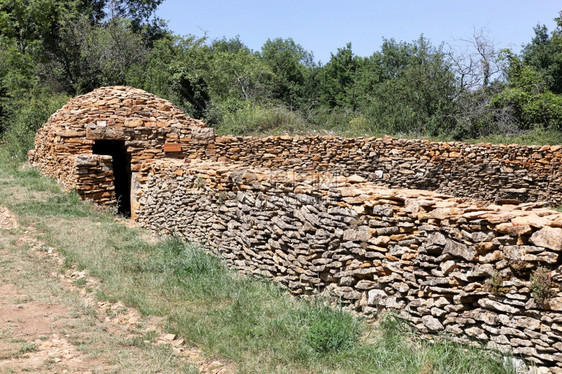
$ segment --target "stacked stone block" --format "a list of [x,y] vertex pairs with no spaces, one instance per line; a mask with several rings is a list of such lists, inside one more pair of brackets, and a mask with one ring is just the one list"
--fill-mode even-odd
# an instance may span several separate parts
[[537,146],[448,143],[392,138],[347,138],[327,136],[304,136],[294,137],[282,136],[261,138],[257,137],[225,137],[216,137],[214,143],[188,149],[188,157],[224,162],[238,162],[248,166],[303,172],[322,172],[327,171],[346,176],[357,174],[380,185],[392,188],[410,188],[437,191],[453,195],[506,203],[544,201],[556,206],[562,205],[562,146]]

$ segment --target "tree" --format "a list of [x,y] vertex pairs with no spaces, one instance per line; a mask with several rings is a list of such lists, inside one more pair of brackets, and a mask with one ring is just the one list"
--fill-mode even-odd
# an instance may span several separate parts
[[212,52],[221,53],[229,52],[230,53],[237,53],[241,51],[250,51],[248,47],[241,41],[239,36],[237,36],[232,38],[228,38],[224,37],[220,39],[214,39],[210,45],[210,49]]
[[355,89],[356,75],[360,62],[359,58],[353,54],[351,43],[349,43],[343,48],[339,48],[336,54],[332,54],[329,62],[321,69],[319,78],[320,82],[320,102],[324,105],[330,108],[348,108],[354,111],[357,107],[357,93]]
[[133,33],[142,35],[150,47],[155,41],[164,37],[169,34],[166,22],[159,18],[154,18],[154,14],[158,6],[165,0],[79,0],[89,2],[91,9],[98,9],[102,7],[101,13],[93,16],[99,19],[105,19],[107,22],[127,20]]
[[522,53],[522,62],[534,68],[539,74],[552,92],[558,94],[562,93],[562,23],[561,18],[557,18],[558,27],[550,35],[545,25],[538,25],[534,28],[535,34],[531,42],[524,47]]
[[65,3],[59,0],[0,0],[0,35],[5,38],[13,40],[18,47],[20,54],[27,54],[30,48],[35,48],[40,46],[42,42],[49,42],[54,36],[60,24],[60,17],[65,11],[67,7]]
[[48,57],[44,71],[41,75],[45,81],[57,82],[58,89],[72,93],[83,93],[88,92],[100,86],[126,84],[129,69],[134,65],[142,62],[148,52],[140,35],[134,33],[126,21],[115,20],[101,26],[94,26],[90,24],[88,17],[84,17],[67,19],[64,27],[60,30],[58,43],[52,49],[45,52]]
[[533,66],[522,61],[520,57],[507,50],[503,52],[504,58],[508,61],[507,76],[508,85],[505,90],[494,96],[492,103],[495,107],[504,108],[510,108],[519,122],[519,127],[524,130],[532,129],[536,125],[538,125],[553,129],[562,130],[562,96],[554,93],[549,90],[549,85],[544,78],[544,71],[542,73]]
[[454,127],[451,131],[450,135],[457,139],[475,138],[496,133],[515,133],[519,131],[516,119],[511,108],[491,105],[492,99],[505,88],[503,82],[501,74],[503,70],[502,62],[499,58],[499,52],[496,45],[486,34],[486,29],[474,29],[471,39],[462,39],[455,49],[450,46],[449,51],[450,60],[457,79],[458,85],[454,101],[456,108],[453,114],[454,120]]
[[496,44],[486,35],[486,30],[482,29],[474,29],[473,34],[471,39],[460,39],[462,49],[455,51],[450,47],[449,55],[459,82],[459,92],[470,91],[490,87],[498,77],[502,70],[498,62],[498,52]]
[[[159,6],[164,0],[105,0],[106,14],[112,18],[129,18],[133,25],[139,25],[149,20]],[[99,4],[101,1],[97,1]]]
[[197,118],[204,118],[211,101],[208,72],[210,55],[209,49],[205,45],[206,39],[193,36],[180,37],[171,35],[155,42],[153,47],[148,54],[144,63],[138,64],[129,72],[128,82],[133,85],[166,98],[170,100],[184,110],[188,114]]
[[291,109],[293,109],[300,106],[304,99],[304,91],[310,71],[314,66],[313,55],[291,39],[276,38],[275,40],[268,39],[262,47],[260,56],[270,68],[273,74],[273,85],[272,92],[273,98],[281,100],[285,104]]
[[397,42],[392,39],[384,41],[381,51],[371,56],[372,66],[380,66],[373,71],[372,83],[372,90],[367,101],[361,108],[378,127],[383,127],[394,133],[418,133],[436,135],[447,134],[453,126],[452,114],[455,108],[454,98],[456,93],[456,81],[450,61],[442,46],[433,47],[427,39],[422,36],[418,40],[411,43]]
[[31,89],[37,83],[36,70],[36,63],[32,56],[28,54],[21,54],[16,44],[9,40],[0,37],[0,87],[2,87],[5,96],[11,96],[19,92]]
[[101,24],[103,20],[106,16],[104,10],[107,0],[75,0],[74,2],[77,13],[83,16],[87,16],[93,26],[94,25]]
[[72,3],[73,9],[82,16],[87,16],[91,23],[95,25],[115,19],[129,19],[135,32],[139,31],[143,25],[149,23],[155,12],[158,7],[164,0],[71,0],[66,3]]
[[[239,42],[238,37],[228,43],[232,46],[226,49],[218,47],[213,43],[209,56],[207,73],[209,85],[212,92],[212,96],[222,101],[229,99],[242,100],[246,101],[251,100],[260,100],[272,97],[272,86],[269,84],[272,80],[272,72],[268,65],[247,47]],[[224,39],[218,43],[224,47]],[[233,44],[237,48],[232,48]]]

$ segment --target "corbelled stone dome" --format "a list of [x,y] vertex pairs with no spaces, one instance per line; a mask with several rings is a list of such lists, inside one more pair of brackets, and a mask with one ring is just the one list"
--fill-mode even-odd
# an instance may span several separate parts
[[[89,153],[87,145],[97,138],[107,138],[125,140],[136,138],[142,133],[146,134],[148,128],[157,128],[159,131],[149,131],[160,135],[174,133],[179,137],[188,135],[193,128],[206,128],[205,124],[201,121],[188,117],[178,108],[169,102],[145,91],[131,87],[117,86],[99,88],[87,94],[73,98],[59,110],[53,114],[37,133],[34,150],[31,162],[41,162],[54,146],[57,154],[66,153]],[[87,139],[84,143],[76,139]]]
[[[205,127],[203,122],[188,117],[178,108],[168,101],[160,98],[143,90],[124,86],[113,86],[99,88],[89,93],[73,98],[59,110],[51,116],[46,126],[73,126],[106,120],[107,126],[123,126],[126,122],[130,125],[139,126],[141,122],[130,123],[134,120],[138,121],[142,120],[144,125],[156,124],[158,122],[166,122],[166,125],[177,125]],[[164,127],[164,123],[158,124]]]

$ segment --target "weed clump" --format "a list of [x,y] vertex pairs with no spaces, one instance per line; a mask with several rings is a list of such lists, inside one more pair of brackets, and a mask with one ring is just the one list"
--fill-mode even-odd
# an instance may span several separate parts
[[360,321],[350,314],[344,311],[341,307],[337,308],[333,308],[321,303],[316,303],[313,307],[309,309],[309,317],[308,315],[309,328],[306,337],[306,343],[315,351],[322,354],[339,351],[351,348],[358,342],[362,332]]
[[495,272],[492,276],[490,280],[486,283],[486,290],[492,294],[492,295],[499,296],[505,296],[509,289],[505,287],[503,287],[503,284],[506,279],[504,278],[500,272]]
[[531,274],[530,281],[530,287],[533,297],[537,303],[542,309],[546,309],[548,306],[548,302],[555,294],[555,289],[556,285],[549,270],[541,266],[540,266]]

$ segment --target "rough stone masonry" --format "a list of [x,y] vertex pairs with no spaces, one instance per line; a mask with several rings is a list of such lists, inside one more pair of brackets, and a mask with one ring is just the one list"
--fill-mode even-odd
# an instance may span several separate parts
[[[190,119],[171,104],[146,92],[126,87],[108,87],[74,99],[53,116],[39,132],[30,160],[47,174],[57,177],[67,189],[76,188],[82,196],[107,206],[115,203],[113,157],[94,153],[95,143],[109,139],[123,141],[130,161],[131,216],[148,229],[163,233],[175,233],[202,244],[242,271],[268,276],[296,294],[330,293],[361,313],[374,317],[380,310],[393,310],[425,333],[448,333],[460,339],[485,341],[489,347],[519,355],[555,373],[562,373],[562,258],[562,214],[544,206],[562,203],[562,146],[508,146],[484,144],[440,143],[417,140],[323,137],[216,137],[202,122]],[[535,276],[542,269],[552,284],[543,294],[533,292]]]

